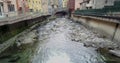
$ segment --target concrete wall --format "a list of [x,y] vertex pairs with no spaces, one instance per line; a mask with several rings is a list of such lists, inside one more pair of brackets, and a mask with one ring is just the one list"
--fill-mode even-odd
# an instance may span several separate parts
[[118,27],[114,38],[118,40],[120,43],[120,24]]
[[16,23],[3,25],[4,26],[0,26],[0,44],[1,44],[5,41],[16,35],[29,27],[37,23],[42,22],[49,16],[40,16],[42,17],[33,18],[35,19],[30,19],[22,21]]
[[76,21],[80,22],[85,25],[89,26],[99,31],[104,35],[105,35],[111,39],[112,40],[114,40],[120,42],[120,24],[106,21],[93,18],[86,17],[78,16],[80,17],[76,16],[73,16],[73,14],[71,18]]

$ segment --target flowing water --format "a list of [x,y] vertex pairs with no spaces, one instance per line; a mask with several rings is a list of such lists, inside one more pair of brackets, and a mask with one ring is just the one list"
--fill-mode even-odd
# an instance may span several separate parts
[[77,25],[79,27],[80,27],[79,25],[65,18],[58,18],[55,20],[50,22],[45,25],[38,28],[39,38],[39,45],[36,50],[36,53],[35,53],[31,63],[104,63],[101,58],[99,54],[96,52],[94,48],[88,47],[90,48],[84,47],[82,42],[80,43],[81,42],[72,41],[71,38],[70,33],[73,32],[73,27]]

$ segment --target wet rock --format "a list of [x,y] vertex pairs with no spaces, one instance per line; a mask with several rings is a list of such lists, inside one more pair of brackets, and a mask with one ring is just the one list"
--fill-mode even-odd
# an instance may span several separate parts
[[23,44],[21,42],[16,42],[17,47],[19,47]]
[[0,55],[0,59],[10,58],[12,56],[10,55],[2,55],[1,57]]
[[37,35],[36,37],[32,38],[34,39],[38,39]]
[[75,39],[70,39],[73,41],[75,41]]
[[112,47],[107,48],[110,50],[114,50],[114,48]]
[[116,56],[120,58],[120,50],[109,50],[109,53]]
[[84,46],[87,47],[95,47],[95,45],[91,42],[86,43],[88,42],[84,43]]
[[8,62],[17,62],[20,58],[20,56],[14,56],[16,57],[12,57]]

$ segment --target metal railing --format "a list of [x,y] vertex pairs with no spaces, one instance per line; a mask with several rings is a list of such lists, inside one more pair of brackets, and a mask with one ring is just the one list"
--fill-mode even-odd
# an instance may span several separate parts
[[17,19],[21,19],[29,16],[32,17],[37,16],[46,15],[46,14],[39,12],[30,12],[20,13],[16,11],[12,12],[7,12],[3,13],[3,17],[0,18],[0,22],[3,21],[8,21]]
[[[24,12],[26,13],[21,12],[21,13],[17,11],[13,11],[15,12],[5,12],[3,13],[3,17],[0,17],[0,25],[2,21],[3,22],[6,22],[15,20],[24,19],[30,17],[32,18],[43,15],[49,15],[49,13],[45,13],[37,12]],[[52,12],[55,13],[61,11],[66,11],[68,9],[66,8],[57,8],[56,10],[55,8],[55,11]]]

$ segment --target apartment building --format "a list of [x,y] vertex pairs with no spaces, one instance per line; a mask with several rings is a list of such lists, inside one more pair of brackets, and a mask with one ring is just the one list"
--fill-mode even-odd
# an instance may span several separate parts
[[48,2],[48,13],[51,14],[52,14],[54,10],[53,9],[53,0],[47,0]]
[[83,9],[97,9],[104,8],[106,6],[113,6],[114,5],[114,1],[117,1],[115,0],[84,0],[80,2],[80,7],[81,11]]
[[2,0],[0,0],[0,17],[1,17],[5,16],[3,15],[5,11],[4,10],[3,4],[4,4]]
[[80,9],[80,3],[84,1],[82,0],[75,0],[75,10]]
[[28,5],[26,1],[27,0],[0,0],[0,17],[7,17],[16,16],[23,13],[24,12],[28,12],[29,10],[28,9]]
[[48,13],[48,1],[44,0],[41,0],[42,6],[42,11],[41,12],[45,14],[46,13]]
[[86,5],[87,8],[97,9],[104,8],[104,6],[113,6],[114,5],[114,1],[116,0],[90,0]]
[[57,8],[59,3],[59,0],[53,0],[54,9],[55,8]]
[[68,5],[67,6],[70,11],[74,11],[75,9],[75,0],[69,0],[68,3]]
[[[48,12],[51,14],[53,14],[57,9],[62,7],[61,1],[62,3],[62,0],[47,0],[48,2]],[[60,5],[60,4],[61,4],[61,5]]]
[[58,7],[59,9],[63,7],[63,1],[62,0],[58,0]]
[[30,11],[35,12],[42,12],[42,0],[27,0],[29,8]]
[[17,9],[16,0],[0,0],[0,17],[5,17],[17,15]]
[[62,0],[63,6],[61,7],[66,8],[67,6],[67,4],[68,0]]
[[82,7],[84,7],[79,4],[83,2],[83,0],[69,0],[67,1],[68,3],[68,8],[71,9],[75,10],[80,9],[80,5]]
[[17,8],[17,10],[19,14],[29,12],[29,8],[27,0],[16,0]]
[[88,9],[86,7],[86,6],[90,0],[81,0],[79,4],[80,4],[80,10]]

